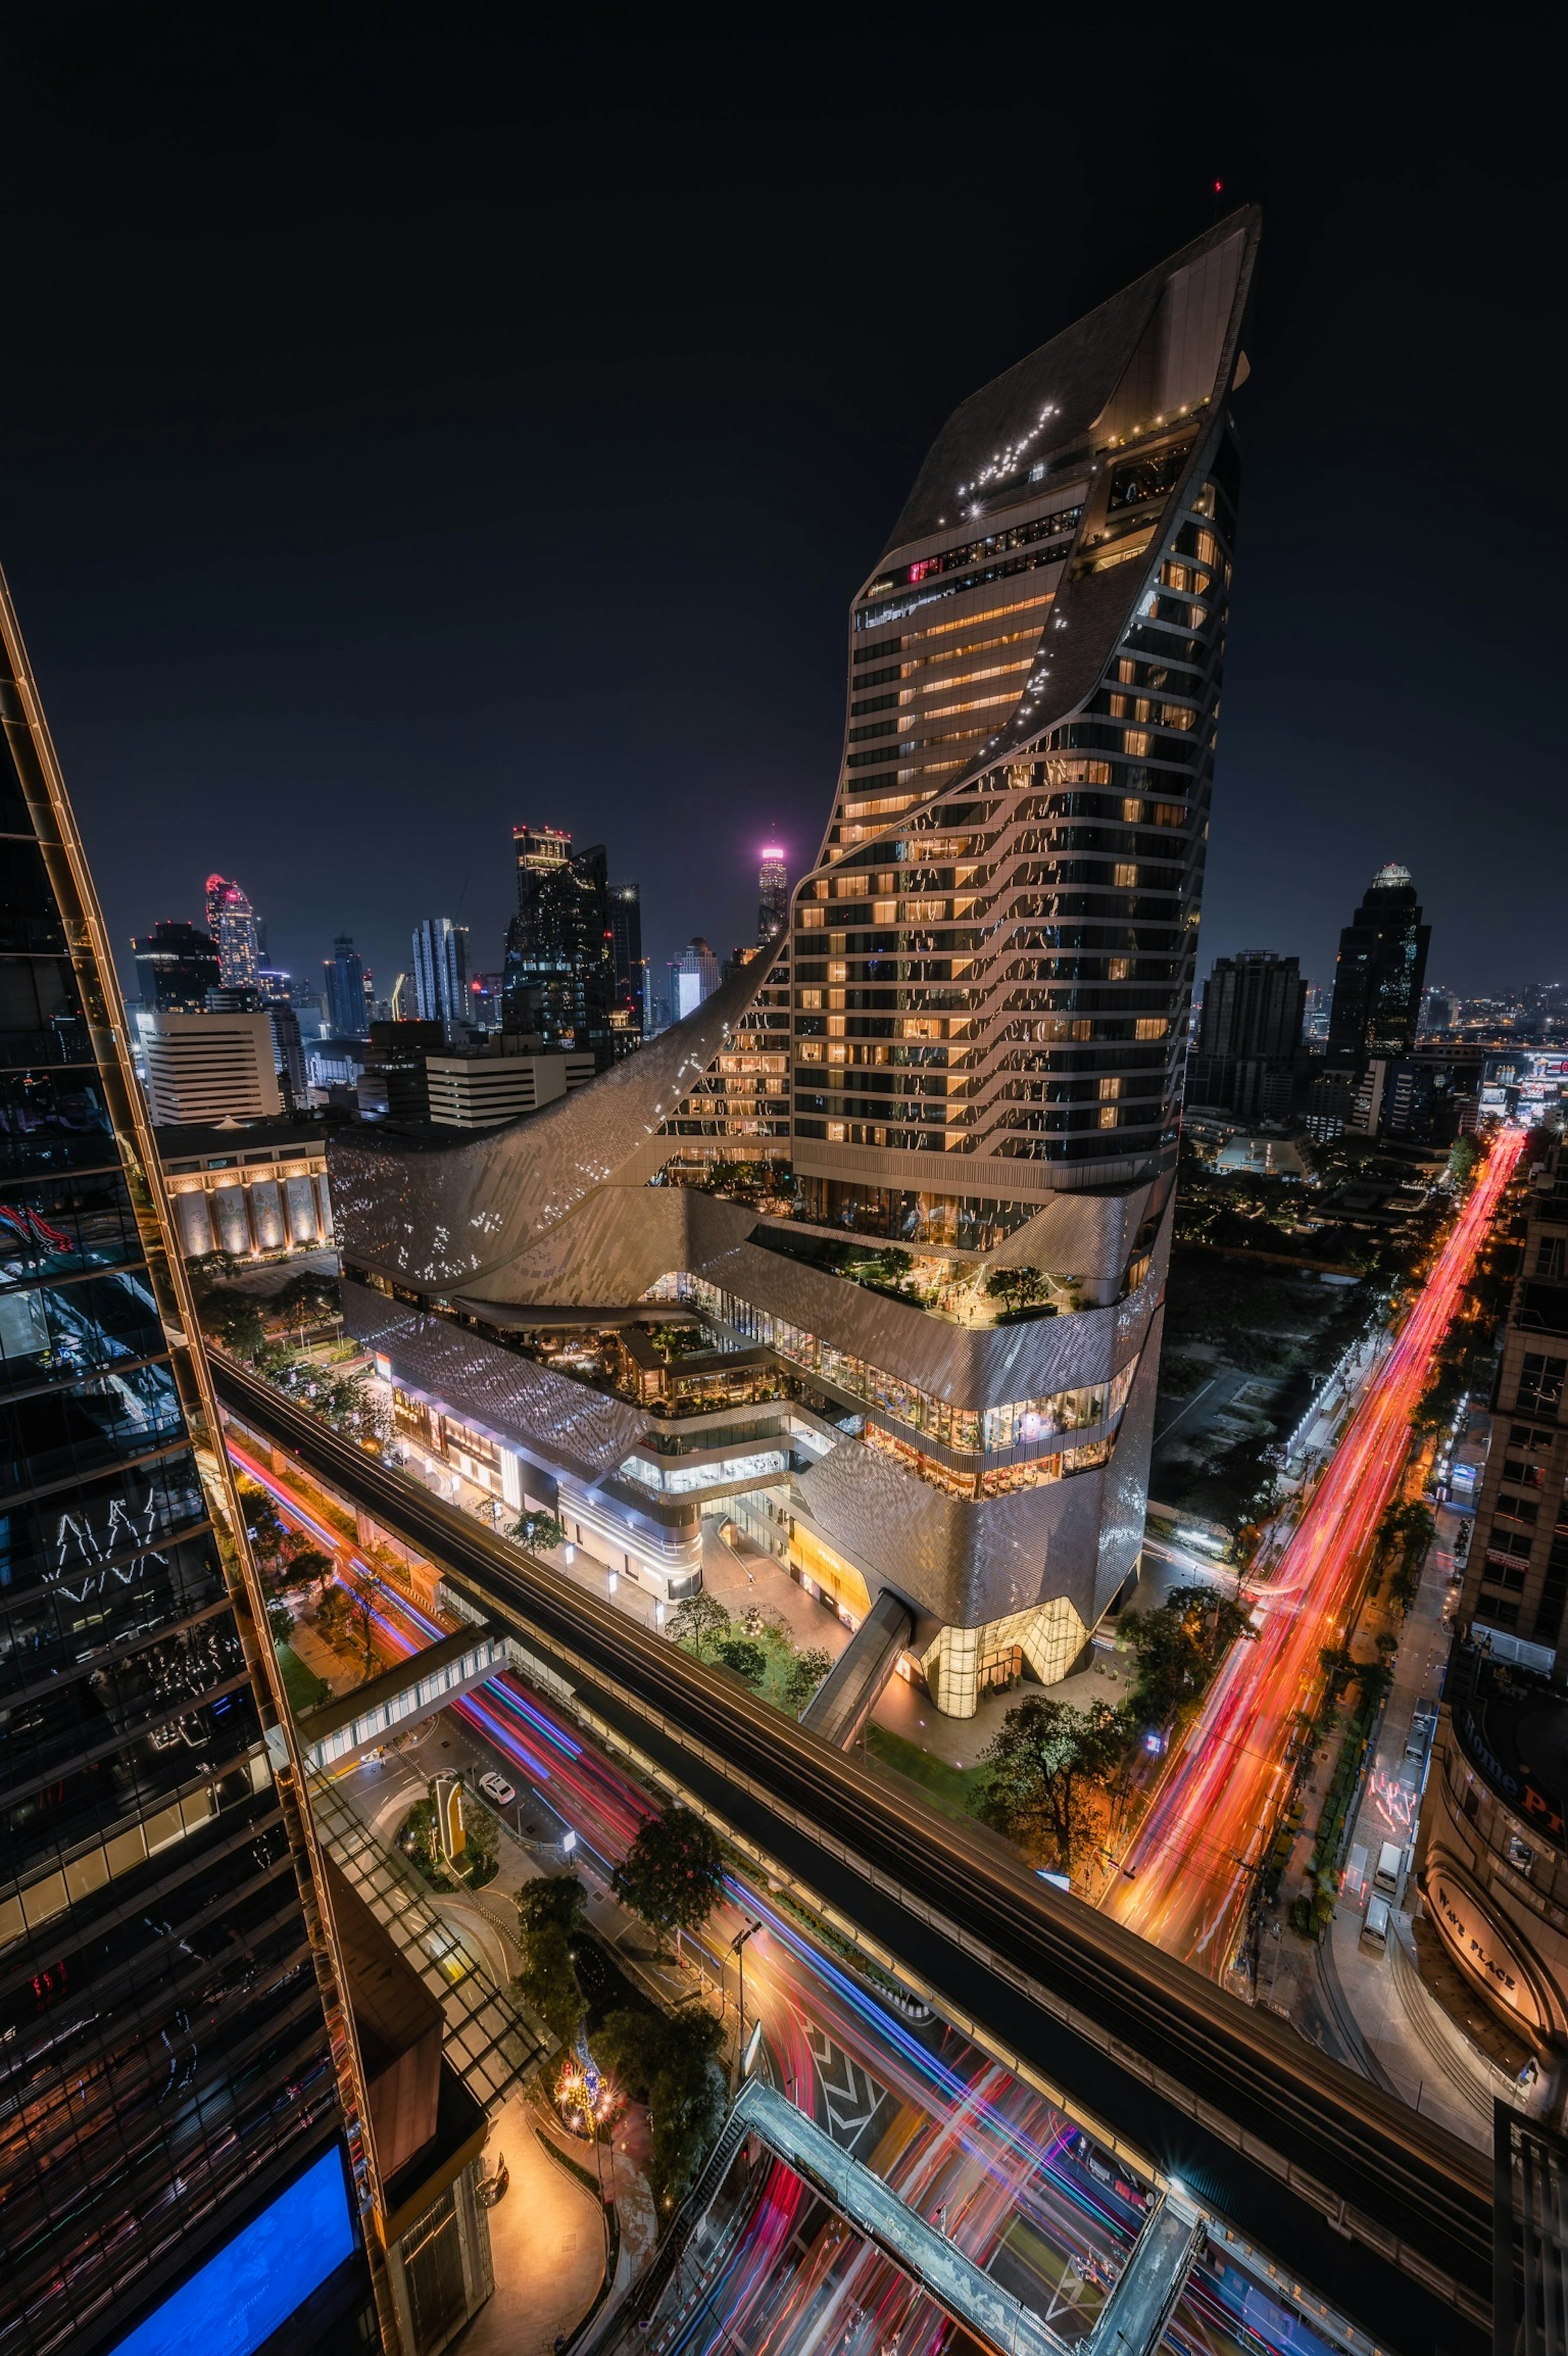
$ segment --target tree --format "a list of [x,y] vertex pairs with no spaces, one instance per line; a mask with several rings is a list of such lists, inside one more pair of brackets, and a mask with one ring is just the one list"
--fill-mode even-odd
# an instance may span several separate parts
[[268,1600],[266,1605],[266,1614],[269,1626],[275,1645],[286,1644],[292,1637],[294,1627],[293,1616],[286,1605],[275,1597]]
[[1238,1638],[1254,1638],[1257,1633],[1244,1606],[1217,1588],[1195,1585],[1174,1589],[1164,1606],[1146,1613],[1128,1616],[1123,1624],[1123,1634],[1139,1665],[1131,1707],[1135,1714],[1150,1724],[1165,1725],[1185,1703],[1201,1693],[1224,1654]]
[[288,1586],[323,1586],[332,1579],[336,1567],[333,1558],[319,1548],[306,1545],[288,1556],[282,1573],[282,1582]]
[[199,1304],[199,1316],[204,1333],[218,1340],[235,1355],[253,1360],[265,1344],[265,1333],[259,1307],[254,1296],[234,1288],[215,1286]]
[[520,1944],[526,1954],[532,1940],[545,1928],[555,1927],[570,1936],[586,1915],[587,1893],[580,1879],[573,1873],[534,1878],[523,1883],[517,1895]]
[[649,2106],[650,2132],[650,2183],[660,2211],[674,2207],[694,2179],[716,2136],[725,2110],[725,2089],[716,2059],[725,2038],[722,2019],[703,2006],[688,2005],[671,2014],[620,2009],[608,2015],[593,2038],[596,2059],[617,2076],[630,2095],[644,2094]]
[[521,2000],[534,2012],[564,2049],[574,2045],[586,2010],[573,1964],[568,1934],[558,1922],[546,1922],[536,1930],[525,1947],[516,1984]]
[[703,1591],[682,1601],[677,1607],[671,1621],[671,1633],[676,1642],[689,1645],[700,1660],[703,1657],[704,1646],[729,1633],[732,1624],[729,1612],[720,1601]]
[[686,1808],[672,1804],[640,1826],[624,1860],[612,1873],[612,1887],[617,1897],[659,1933],[667,1924],[677,1932],[698,1930],[707,1919],[723,1884],[723,1860],[718,1840],[703,1820]]
[[1467,1186],[1478,1157],[1477,1148],[1473,1139],[1467,1136],[1459,1136],[1451,1146],[1448,1158],[1448,1172],[1456,1187],[1462,1188]]
[[564,1546],[566,1536],[565,1526],[554,1514],[541,1510],[526,1513],[511,1525],[507,1534],[514,1542],[535,1552],[547,1553]]
[[1130,1731],[1125,1717],[1104,1702],[1095,1702],[1086,1713],[1045,1697],[1031,1697],[1011,1708],[985,1754],[992,1772],[979,1809],[983,1820],[1010,1836],[1041,1847],[1069,1876],[1099,1822],[1101,1798],[1125,1761]]
[[1028,1267],[1003,1267],[991,1269],[984,1287],[988,1297],[1001,1301],[1007,1311],[1012,1312],[1036,1305],[1047,1296],[1049,1286],[1039,1271]]
[[712,1647],[712,1658],[756,1688],[761,1686],[767,1674],[768,1655],[762,1644],[747,1635],[733,1632],[716,1637]]
[[785,1698],[789,1707],[799,1711],[805,1708],[831,1671],[832,1663],[831,1655],[824,1649],[811,1648],[800,1654],[791,1664],[786,1675],[784,1685]]

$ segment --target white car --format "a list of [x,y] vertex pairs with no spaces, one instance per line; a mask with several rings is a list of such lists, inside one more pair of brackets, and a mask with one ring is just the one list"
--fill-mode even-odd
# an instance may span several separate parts
[[497,1772],[491,1771],[479,1775],[477,1787],[498,1807],[509,1806],[517,1797],[514,1787]]

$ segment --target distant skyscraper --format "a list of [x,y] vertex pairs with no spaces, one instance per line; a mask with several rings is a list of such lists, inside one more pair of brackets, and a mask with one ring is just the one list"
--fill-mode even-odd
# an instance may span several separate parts
[[205,899],[209,932],[217,942],[220,966],[220,979],[224,986],[234,988],[254,987],[262,959],[259,923],[247,895],[237,883],[214,873],[207,881]]
[[1260,1057],[1288,1061],[1301,1044],[1305,987],[1300,975],[1298,958],[1268,952],[1246,952],[1217,959],[1205,988],[1197,1051],[1206,1056]]
[[671,991],[674,1021],[680,1021],[694,1012],[719,986],[720,973],[717,957],[705,939],[695,936],[686,948],[670,963]]
[[502,1023],[503,993],[503,975],[497,970],[473,975],[469,984],[469,1022],[486,1030],[499,1030]]
[[1376,873],[1351,922],[1341,933],[1330,1016],[1327,1050],[1330,1061],[1350,1064],[1406,1055],[1415,1043],[1430,937],[1409,869],[1391,862]]
[[[342,2171],[338,2089],[322,1995],[338,1975],[317,1962],[299,1880],[317,1872],[291,1731],[264,1668],[263,1598],[244,1547],[198,1333],[148,1122],[129,1067],[117,1055],[118,991],[95,895],[4,584],[0,583],[0,675],[9,715],[0,772],[10,912],[2,973],[9,1003],[48,1010],[5,1033],[5,1309],[7,1416],[2,1570],[8,1637],[0,1651],[0,1934],[6,1986],[4,2265],[0,2265],[0,2345],[17,2353],[114,2349],[200,2270],[218,2261],[208,2312],[220,2312],[257,2266],[253,2244],[225,2249],[274,2218],[277,2344],[317,2351],[323,2337],[307,2315],[283,2322],[356,2244]],[[333,2223],[339,2238],[321,2265],[322,2238],[300,2232],[299,2218]],[[146,2342],[190,2344],[174,2315]],[[161,1021],[217,1027],[219,1018],[170,1013]]]
[[329,1034],[346,1038],[368,1037],[369,1021],[366,999],[366,976],[363,964],[350,936],[335,937],[332,956],[324,962],[324,995]]
[[413,970],[418,1020],[444,1023],[450,1035],[470,1020],[467,988],[467,933],[447,917],[434,917],[422,920],[413,934]]
[[651,1030],[651,1012],[649,1002],[649,967],[642,952],[639,887],[635,882],[610,886],[609,898],[616,991],[620,1009],[629,1017],[639,1040]]
[[758,877],[759,894],[757,944],[763,948],[781,936],[787,926],[789,905],[788,880],[784,850],[777,846],[768,846],[761,851]]
[[164,919],[157,922],[148,935],[132,939],[142,1004],[147,1011],[201,1011],[209,991],[220,983],[220,959],[217,941],[187,921]]
[[591,1052],[600,1071],[614,1061],[619,1047],[611,1020],[616,993],[612,920],[605,848],[598,844],[573,855],[569,831],[525,827],[514,828],[519,909],[509,928],[504,980],[504,1027],[507,1033],[538,1036],[545,1052]]

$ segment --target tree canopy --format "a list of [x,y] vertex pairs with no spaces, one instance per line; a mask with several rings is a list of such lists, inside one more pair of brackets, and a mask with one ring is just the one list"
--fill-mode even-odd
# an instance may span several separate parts
[[610,2013],[594,2036],[595,2059],[617,2076],[628,2094],[644,2096],[649,2105],[650,2135],[650,2183],[660,2209],[674,2206],[689,2189],[716,2136],[725,2111],[725,2089],[717,2061],[725,2032],[720,2016],[695,2003],[659,2015],[624,2010]]
[[697,1930],[706,1920],[722,1888],[723,1860],[717,1838],[703,1819],[682,1806],[673,1805],[640,1826],[623,1863],[615,1867],[611,1882],[617,1898],[658,1931],[667,1925],[679,1932]]
[[1102,1795],[1117,1776],[1126,1754],[1129,1730],[1124,1716],[1101,1700],[1084,1712],[1045,1696],[1031,1696],[1010,1709],[985,1753],[991,1776],[979,1807],[983,1821],[1046,1855],[1058,1869],[1070,1875],[1092,1841],[1101,1817]]

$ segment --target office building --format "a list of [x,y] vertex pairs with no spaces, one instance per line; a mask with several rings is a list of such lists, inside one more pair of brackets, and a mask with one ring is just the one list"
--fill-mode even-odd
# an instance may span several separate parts
[[1349,925],[1341,933],[1328,1028],[1327,1061],[1359,1066],[1373,1057],[1395,1058],[1406,1055],[1416,1042],[1431,928],[1424,925],[1410,870],[1391,862],[1377,872]]
[[148,1012],[199,1012],[205,1006],[208,992],[220,984],[220,965],[218,946],[211,937],[184,920],[159,920],[146,936],[134,937],[132,944],[142,1006]]
[[[467,933],[446,917],[423,919],[413,935],[412,963],[417,1019],[445,1024],[448,1040],[454,1039],[469,1020],[467,960]],[[397,1003],[399,992],[393,991],[393,1018],[404,1012]]]
[[370,1026],[370,1040],[354,1083],[360,1111],[367,1118],[385,1119],[401,1123],[422,1124],[430,1119],[426,1058],[449,1044],[448,1024],[438,1019],[397,1021],[376,1019]]
[[781,847],[774,845],[762,849],[758,873],[758,907],[757,947],[765,948],[781,937],[787,928],[789,917],[789,890],[785,851]]
[[[685,1018],[623,1066],[513,1128],[436,1155],[349,1135],[328,1146],[346,1273],[345,1322],[375,1352],[411,1418],[437,1404],[489,1436],[512,1491],[555,1501],[577,1543],[663,1594],[697,1579],[702,1514],[727,1513],[844,1618],[907,1614],[910,1662],[941,1710],[967,1717],[984,1689],[1024,1674],[1059,1678],[1138,1570],[1240,466],[1230,412],[1259,225],[1250,210],[1230,218],[966,401],[940,434],[885,553],[852,603],[844,755],[820,856],[793,891],[791,929],[718,988],[693,953]],[[660,1346],[678,1318],[689,1345]]]
[[263,959],[260,925],[247,895],[237,883],[214,873],[207,880],[205,902],[209,935],[218,943],[221,983],[228,988],[254,988]]
[[721,978],[718,958],[706,939],[695,936],[669,965],[670,991],[673,1020],[679,1023],[693,1013],[719,988]]
[[1563,1643],[1568,1573],[1568,1149],[1555,1142],[1531,1174],[1523,1258],[1509,1310],[1492,1405],[1491,1433],[1455,1622],[1455,1636],[1419,1827],[1418,1876],[1428,1916],[1467,1986],[1533,2049],[1560,2051],[1568,2036],[1568,1835],[1564,1835],[1563,1747],[1568,1730],[1568,1647]]
[[1301,1044],[1305,990],[1297,958],[1269,952],[1247,952],[1216,960],[1205,988],[1197,1046],[1199,1055],[1220,1058],[1261,1058],[1289,1063]]
[[473,976],[469,985],[469,1023],[486,1031],[499,1031],[502,1024],[503,995],[503,975],[497,970]]
[[616,998],[613,926],[604,846],[597,844],[574,855],[568,831],[523,826],[513,829],[519,908],[509,927],[503,981],[503,1016],[506,1033],[538,1038],[546,1053],[590,1053],[602,1072],[632,1043],[617,1037],[611,1018]]
[[649,998],[649,966],[642,950],[639,887],[634,883],[610,886],[609,900],[617,1006],[623,1019],[618,1028],[635,1032],[637,1044],[652,1027]]
[[283,1111],[273,1024],[266,1012],[245,1012],[159,1013],[144,1020],[142,1031],[148,1098],[153,1121],[158,1125],[210,1124],[228,1119],[242,1121],[279,1118]]
[[275,1068],[281,1090],[291,1111],[301,1108],[305,1103],[307,1080],[303,1037],[297,1015],[291,1005],[282,1001],[267,1002],[263,1006],[272,1033]]
[[324,995],[326,1014],[330,1034],[345,1039],[362,1039],[368,1035],[367,973],[350,936],[335,937],[332,956],[324,962]]
[[1206,984],[1194,1052],[1187,1058],[1186,1101],[1230,1109],[1242,1120],[1283,1120],[1292,1113],[1301,1047],[1305,991],[1296,958],[1268,952],[1248,952],[1217,959]]
[[432,1053],[425,1059],[428,1119],[436,1125],[468,1130],[489,1128],[521,1118],[583,1086],[595,1076],[595,1060],[590,1054],[511,1054],[475,1053],[462,1056]]
[[0,781],[8,896],[27,954],[7,950],[6,1003],[38,1009],[5,1033],[5,1377],[8,1398],[3,1488],[5,1643],[0,1645],[0,1966],[5,1995],[0,2346],[25,2355],[113,2350],[156,2314],[156,2344],[195,2347],[243,2297],[256,2334],[306,2353],[353,2346],[368,2285],[359,2197],[369,2179],[349,2173],[336,2051],[350,2065],[335,1966],[321,1950],[324,1901],[287,1714],[271,1679],[262,1595],[244,1547],[182,1265],[166,1212],[147,1114],[118,1044],[125,1026],[102,922],[10,605],[0,585],[0,637],[8,723]]

